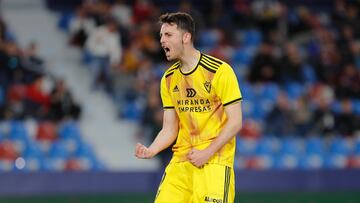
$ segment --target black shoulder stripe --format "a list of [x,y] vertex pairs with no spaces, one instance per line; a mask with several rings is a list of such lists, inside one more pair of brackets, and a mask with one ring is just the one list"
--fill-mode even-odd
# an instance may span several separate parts
[[218,66],[215,66],[204,60],[202,62],[203,64],[209,66],[207,67],[212,68],[216,70],[218,69]]
[[204,57],[220,65],[222,64],[222,62],[213,58],[210,57],[206,55],[203,55]]
[[206,62],[208,63],[206,64],[211,64],[213,66],[217,68],[221,66],[220,65],[211,61],[208,59],[207,60],[204,56],[203,61]]
[[170,72],[174,70],[179,68],[180,64],[178,64],[173,68],[170,69],[166,72]]
[[167,74],[166,73],[165,78],[166,78],[172,75],[174,72],[171,72]]
[[236,99],[227,103],[223,104],[223,106],[227,106],[228,105],[242,100],[242,98],[237,98],[239,99]]
[[175,67],[170,69],[166,71],[165,77],[167,77],[173,74],[174,72],[174,70],[178,69],[180,65],[179,61],[175,66]]
[[174,106],[165,106],[162,108],[167,109],[174,109]]
[[216,70],[211,69],[205,65],[201,62],[200,61],[200,65],[207,70],[213,73],[216,73]]

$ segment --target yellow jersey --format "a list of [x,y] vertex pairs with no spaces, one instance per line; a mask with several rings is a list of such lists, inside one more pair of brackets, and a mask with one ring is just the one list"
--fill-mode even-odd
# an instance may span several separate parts
[[[164,109],[174,109],[178,115],[179,121],[179,129],[176,142],[172,149],[174,153],[172,161],[179,162],[187,161],[186,155],[191,148],[204,149],[217,137],[226,123],[227,119],[224,109],[225,106],[231,104],[241,101],[242,98],[236,76],[232,68],[226,63],[214,57],[201,53],[198,63],[190,72],[183,73],[180,67],[182,65],[179,61],[175,63],[166,71],[161,80],[161,84],[160,91]],[[232,167],[233,165],[236,145],[234,137],[218,151],[208,163],[216,163]]]

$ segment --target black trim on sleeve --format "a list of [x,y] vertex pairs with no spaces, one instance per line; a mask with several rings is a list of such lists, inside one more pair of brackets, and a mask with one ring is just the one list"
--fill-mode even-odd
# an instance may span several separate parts
[[174,72],[171,72],[166,75],[165,74],[165,78],[166,78],[172,75]]
[[163,109],[174,109],[174,106],[164,106]]
[[222,105],[225,106],[226,106],[230,104],[234,103],[238,101],[241,101],[242,99],[243,98],[240,98],[236,99],[232,101],[228,102]]

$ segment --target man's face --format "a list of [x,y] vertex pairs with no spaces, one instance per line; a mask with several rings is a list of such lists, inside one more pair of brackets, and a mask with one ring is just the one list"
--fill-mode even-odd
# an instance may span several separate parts
[[167,60],[171,61],[169,60],[179,59],[183,51],[183,38],[184,32],[179,29],[178,29],[176,24],[171,24],[165,23],[161,25],[160,36],[160,42],[163,49],[164,49]]

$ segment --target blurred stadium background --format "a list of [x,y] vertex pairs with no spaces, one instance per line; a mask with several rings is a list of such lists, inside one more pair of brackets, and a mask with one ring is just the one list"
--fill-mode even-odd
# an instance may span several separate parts
[[283,202],[342,202],[351,203],[360,202],[360,9],[360,1],[330,0],[212,0],[208,1],[194,0],[103,0],[2,0],[0,6],[0,202],[152,202],[164,167],[169,159],[170,150],[166,151],[153,160],[136,160],[133,155],[135,142],[150,143],[161,126],[162,112],[158,89],[160,77],[169,64],[165,62],[159,42],[157,19],[161,13],[173,11],[187,11],[194,17],[197,23],[197,34],[196,45],[204,52],[221,58],[231,64],[238,77],[243,99],[244,127],[237,137],[237,152],[235,160],[235,168],[237,176],[237,193],[236,202],[250,203]]

